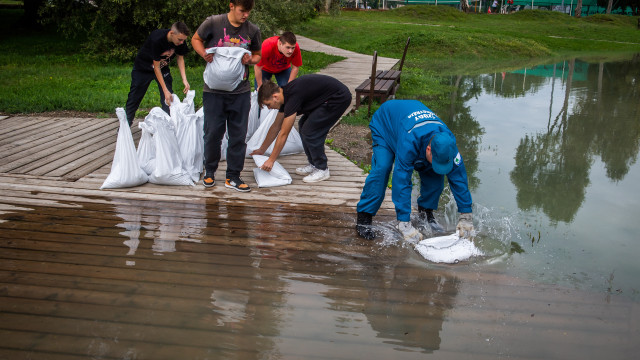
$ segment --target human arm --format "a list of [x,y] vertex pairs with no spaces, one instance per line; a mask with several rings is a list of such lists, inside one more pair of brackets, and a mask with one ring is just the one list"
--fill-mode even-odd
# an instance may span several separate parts
[[261,168],[266,171],[271,171],[273,166],[284,146],[295,121],[296,113],[293,114],[285,118],[284,113],[280,112],[277,116],[273,124],[269,130],[261,147],[250,154],[263,154],[275,139],[276,141],[269,157],[262,166]]
[[296,79],[297,76],[299,71],[299,67],[297,66],[291,65],[291,71],[290,76],[288,82],[290,82],[295,79]]
[[165,101],[168,106],[172,105],[171,104],[172,99],[172,95],[169,91],[164,80],[161,70],[160,65],[160,61],[154,60],[153,61],[153,69],[158,83],[162,89],[164,96]]
[[456,164],[451,172],[447,176],[451,190],[457,205],[459,214],[459,218],[456,229],[460,237],[473,237],[473,231],[474,231],[472,215],[472,202],[471,195],[468,188],[468,181],[465,166],[459,153],[456,157]]
[[261,58],[261,53],[258,49],[258,51],[252,51],[251,54],[245,54],[242,59],[242,64],[245,65],[254,65],[259,63]]
[[207,53],[205,48],[204,41],[199,35],[197,31],[196,31],[192,37],[191,42],[191,44],[195,52],[199,54],[205,61],[209,63],[213,61],[213,56],[215,55],[211,53]]
[[258,64],[257,63],[254,67],[254,74],[257,86],[257,89],[261,87],[262,85],[262,66],[261,66]]
[[180,55],[177,58],[178,69],[179,69],[181,77],[183,82],[184,88],[183,93],[186,94],[190,89],[190,85],[188,81],[187,80],[184,56]]

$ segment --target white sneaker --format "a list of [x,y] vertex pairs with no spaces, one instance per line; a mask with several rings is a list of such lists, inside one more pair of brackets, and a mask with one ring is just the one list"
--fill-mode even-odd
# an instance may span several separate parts
[[303,178],[303,181],[308,183],[317,182],[329,179],[330,175],[328,167],[326,170],[322,170],[315,168],[313,172],[307,176]]
[[303,167],[299,167],[295,169],[296,174],[304,176],[311,174],[316,168],[311,164],[309,164]]

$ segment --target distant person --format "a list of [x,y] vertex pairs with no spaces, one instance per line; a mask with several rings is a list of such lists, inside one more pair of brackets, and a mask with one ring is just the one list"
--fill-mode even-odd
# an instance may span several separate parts
[[513,0],[507,0],[507,10],[508,14],[509,12],[510,14],[513,9],[514,0],[513,2]]
[[270,37],[263,41],[261,52],[262,56],[260,62],[254,66],[256,90],[260,87],[264,81],[269,80],[274,76],[278,85],[283,86],[297,77],[299,68],[302,64],[301,52],[295,36],[292,32],[287,31],[278,36]]
[[184,87],[185,94],[191,89],[186,76],[184,57],[189,51],[185,41],[190,34],[189,28],[182,22],[175,22],[170,29],[160,29],[152,31],[139,51],[134,61],[134,65],[131,74],[131,84],[125,108],[128,123],[130,127],[135,119],[135,114],[147,91],[151,81],[155,80],[159,88],[161,108],[168,113],[172,98],[172,78],[169,66],[172,59],[177,56],[177,62]]
[[457,229],[462,237],[473,232],[472,215],[472,201],[468,186],[466,170],[460,154],[457,149],[455,137],[438,116],[418,100],[390,100],[383,103],[373,115],[369,125],[372,135],[372,146],[373,150],[371,171],[366,179],[360,200],[357,205],[357,232],[360,236],[370,240],[376,237],[370,225],[384,199],[390,173],[393,169],[392,184],[392,199],[395,206],[399,230],[407,241],[416,242],[423,238],[421,234],[410,222],[411,207],[412,177],[414,170],[418,172],[420,179],[420,196],[417,201],[419,214],[426,218],[431,228],[438,233],[444,231],[435,218],[433,211],[437,209],[440,196],[444,188],[444,177],[446,176],[460,213]]
[[281,87],[269,80],[263,83],[258,92],[258,101],[260,105],[265,105],[271,109],[279,109],[279,113],[271,126],[261,147],[253,151],[250,155],[263,155],[274,140],[276,141],[268,160],[260,167],[266,171],[270,171],[284,146],[295,121],[297,115],[302,115],[298,122],[298,126],[303,146],[308,162],[307,166],[296,168],[296,174],[305,176],[302,181],[311,183],[325,180],[330,177],[324,146],[327,135],[331,128],[339,120],[351,103],[352,96],[347,86],[333,77],[317,74],[309,74],[297,78]]
[[498,6],[498,0],[494,0],[491,6],[491,13],[495,13],[494,14],[498,12],[497,8]]
[[221,158],[221,146],[223,137],[226,131],[228,136],[226,180],[224,186],[241,192],[247,192],[252,189],[241,179],[240,174],[244,167],[246,147],[245,138],[247,133],[249,112],[251,107],[250,84],[248,80],[249,66],[257,64],[260,60],[261,37],[259,28],[247,20],[254,5],[254,0],[230,0],[230,9],[229,13],[209,16],[200,26],[192,38],[192,47],[206,62],[212,63],[214,55],[206,53],[206,48],[215,47],[241,47],[251,52],[242,56],[241,63],[246,66],[242,80],[236,88],[230,91],[211,89],[205,82],[203,92],[204,132],[204,166],[205,172],[203,180],[204,187],[212,187],[215,183],[215,174]]

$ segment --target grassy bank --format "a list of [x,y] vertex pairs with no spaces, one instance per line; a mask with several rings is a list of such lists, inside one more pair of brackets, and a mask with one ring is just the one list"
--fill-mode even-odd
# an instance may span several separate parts
[[[617,52],[640,52],[640,32],[637,28],[637,18],[599,15],[578,19],[554,12],[542,11],[523,11],[508,15],[464,14],[450,7],[436,6],[409,6],[391,11],[344,11],[340,17],[320,16],[295,31],[334,46],[369,54],[378,49],[380,56],[400,58],[407,36],[412,39],[398,97],[427,99],[437,110],[439,101],[445,102],[450,86],[441,80],[442,75],[483,73],[513,69],[577,55],[610,55]],[[87,112],[112,116],[114,107],[124,106],[129,87],[132,61],[119,62],[83,53],[82,39],[73,40],[63,39],[50,29],[40,32],[25,31],[18,26],[22,10],[2,9],[0,13],[0,30],[3,34],[0,49],[0,113],[31,113],[66,110]],[[341,58],[324,54],[304,52],[301,73],[312,73]],[[187,60],[187,75],[192,89],[202,89],[204,63],[193,56]],[[144,116],[149,109],[158,105],[158,90],[153,83],[144,99],[138,116]],[[182,84],[174,61],[174,92],[181,93]],[[368,118],[361,116],[359,122],[366,123]],[[196,105],[200,106],[201,98],[196,96]]]
[[[528,10],[506,15],[490,14],[466,14],[447,6],[408,6],[388,11],[345,11],[338,17],[320,16],[295,31],[330,45],[362,53],[372,54],[375,49],[380,56],[400,58],[407,38],[412,37],[402,77],[402,84],[398,94],[398,98],[417,98],[428,102],[434,110],[445,107],[451,90],[449,84],[442,80],[443,76],[480,74],[519,69],[528,66],[554,62],[571,57],[610,57],[617,53],[640,52],[640,32],[637,28],[637,18],[618,15],[597,15],[580,18],[575,18],[557,12]],[[347,123],[364,125],[369,121],[365,111],[343,119]]]
[[[108,60],[96,55],[88,55],[83,51],[82,39],[64,39],[50,29],[39,32],[28,31],[20,28],[18,22],[23,10],[0,9],[0,30],[3,34],[0,46],[0,114],[35,113],[58,111],[75,111],[92,113],[96,116],[114,116],[114,109],[125,105],[131,80],[130,75],[133,59],[127,62]],[[198,90],[195,101],[197,108],[202,104],[201,91],[203,84],[204,61],[192,55],[187,61],[187,78],[192,89]],[[303,51],[304,64],[299,73],[313,73],[342,58],[337,56]],[[159,105],[159,97],[157,85],[153,81],[142,103],[136,117],[144,117],[151,108]],[[174,92],[182,97],[183,85],[174,59],[172,66]],[[141,37],[141,45],[145,38],[146,34]]]

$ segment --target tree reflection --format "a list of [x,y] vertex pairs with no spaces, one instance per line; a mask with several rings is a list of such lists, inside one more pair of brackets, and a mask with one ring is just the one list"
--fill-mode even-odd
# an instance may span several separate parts
[[[589,184],[589,174],[594,155],[599,155],[605,165],[608,177],[614,181],[622,180],[637,157],[640,136],[638,83],[640,78],[637,55],[632,61],[604,63],[586,67],[586,81],[573,80],[576,59],[567,61],[567,76],[564,99],[560,112],[554,117],[550,116],[546,132],[524,137],[520,142],[515,155],[516,165],[511,174],[511,180],[518,189],[517,200],[519,208],[523,210],[540,209],[553,221],[572,222],[584,199],[586,188]],[[572,91],[572,85],[579,85],[579,91]],[[573,100],[573,107],[569,109],[570,99]]]
[[477,97],[482,91],[482,87],[477,78],[458,75],[450,77],[445,79],[452,88],[449,105],[448,107],[433,109],[455,135],[458,147],[463,157],[468,178],[470,191],[473,191],[480,183],[477,173],[478,167],[478,152],[479,146],[484,130],[477,121],[471,114],[470,106],[467,105],[468,101]]

